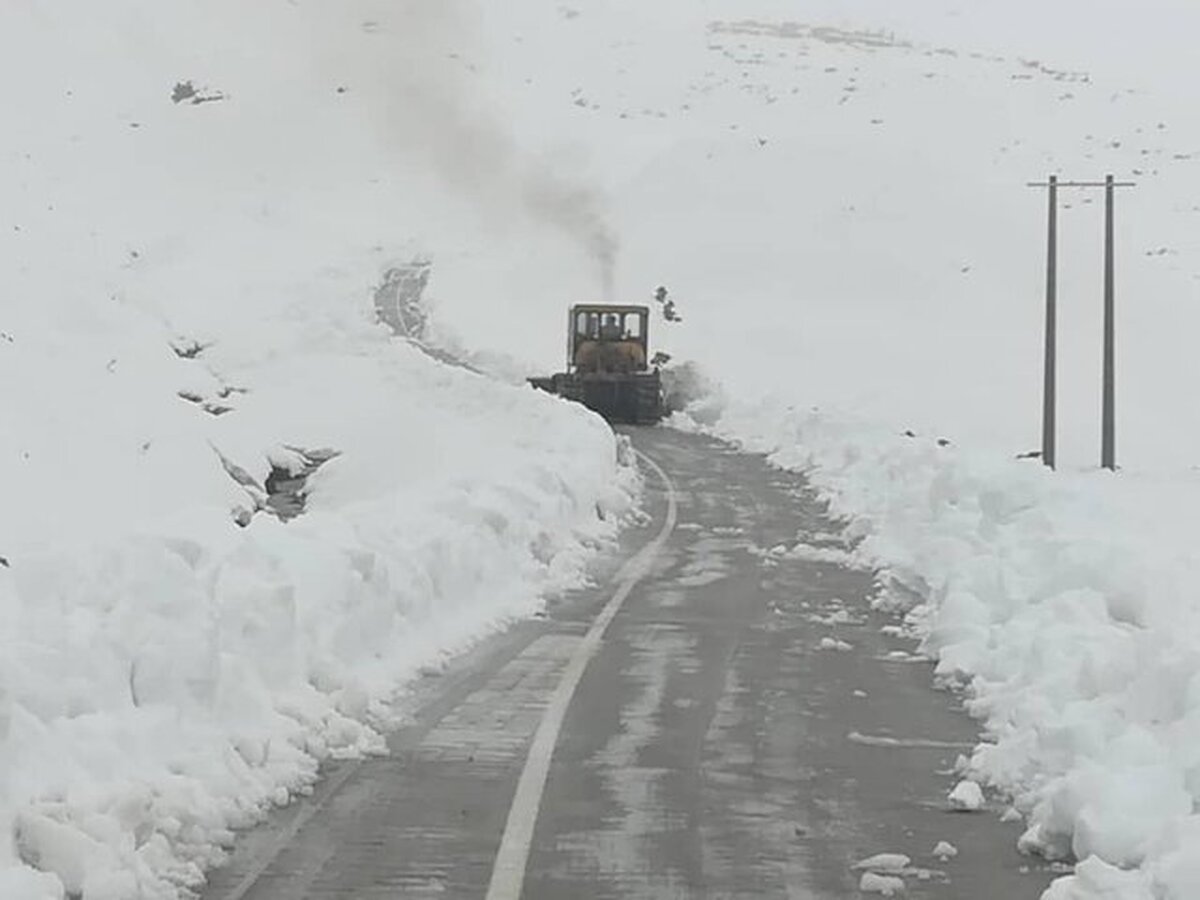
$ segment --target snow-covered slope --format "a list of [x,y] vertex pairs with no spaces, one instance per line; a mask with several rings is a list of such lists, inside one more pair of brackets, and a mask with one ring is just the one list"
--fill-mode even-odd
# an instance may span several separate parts
[[[370,90],[353,75],[393,54],[368,2],[316,9],[284,2],[16,2],[0,14],[0,94],[6,114],[0,149],[0,891],[5,900],[173,898],[197,882],[231,832],[311,784],[321,758],[379,751],[390,698],[417,670],[581,580],[594,549],[612,537],[636,490],[633,472],[607,425],[582,409],[436,360],[375,321],[373,291],[387,268],[421,253],[423,230],[475,219],[416,166],[406,169],[367,108]],[[336,453],[308,476],[305,514],[284,524],[263,508],[271,470],[298,473]]]

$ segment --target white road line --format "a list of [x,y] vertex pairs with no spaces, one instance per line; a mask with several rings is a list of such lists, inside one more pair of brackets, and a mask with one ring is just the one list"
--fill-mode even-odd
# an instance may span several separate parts
[[970,742],[959,742],[920,738],[897,738],[889,736],[880,736],[863,734],[853,730],[846,736],[849,742],[867,746],[897,748],[946,749],[972,750],[977,744]]
[[637,457],[654,471],[665,486],[668,502],[666,519],[658,535],[620,569],[617,590],[595,619],[577,648],[550,700],[533,740],[515,792],[485,900],[517,900],[521,897],[533,835],[553,753],[571,700],[588,664],[598,650],[606,630],[637,583],[646,573],[675,526],[677,518],[677,499],[674,485],[659,465],[638,450]]

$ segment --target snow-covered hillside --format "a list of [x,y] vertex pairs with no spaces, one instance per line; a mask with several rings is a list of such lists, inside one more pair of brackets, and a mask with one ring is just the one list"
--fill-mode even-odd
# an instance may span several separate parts
[[[390,697],[418,670],[582,579],[595,548],[612,537],[636,490],[633,472],[607,425],[581,408],[438,361],[376,321],[374,290],[389,268],[424,254],[423,231],[476,217],[417,167],[406,170],[377,119],[359,71],[393,55],[395,32],[372,22],[372,2],[313,8],[282,2],[15,2],[0,13],[0,87],[6,119],[0,142],[0,848],[0,898],[175,898],[215,861],[231,830],[311,785],[321,758],[380,750]],[[305,513],[284,524],[269,510],[267,476],[310,471]],[[574,227],[559,218],[544,228],[552,236]],[[529,183],[559,185],[534,166]]]

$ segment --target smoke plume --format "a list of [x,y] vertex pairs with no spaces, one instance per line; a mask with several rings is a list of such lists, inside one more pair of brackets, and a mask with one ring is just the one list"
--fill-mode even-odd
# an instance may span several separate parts
[[612,297],[618,242],[606,220],[598,192],[553,170],[547,163],[522,150],[514,134],[484,96],[485,77],[477,67],[480,57],[476,21],[480,15],[469,0],[405,0],[390,6],[385,25],[375,37],[387,44],[386,61],[375,87],[383,106],[386,135],[404,154],[413,155],[451,189],[470,202],[487,220],[509,226],[514,218],[524,218],[569,236],[595,265],[598,284],[606,300]]

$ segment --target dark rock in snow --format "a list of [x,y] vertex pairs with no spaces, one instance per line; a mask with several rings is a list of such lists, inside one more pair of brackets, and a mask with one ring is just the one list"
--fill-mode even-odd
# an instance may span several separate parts
[[191,80],[176,82],[171,94],[172,103],[178,104],[186,102],[192,105],[199,105],[205,103],[222,101],[227,98],[223,93],[206,89],[197,89]]

